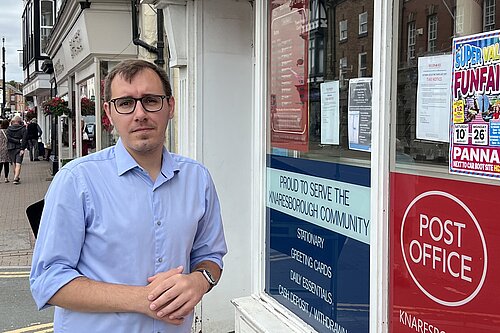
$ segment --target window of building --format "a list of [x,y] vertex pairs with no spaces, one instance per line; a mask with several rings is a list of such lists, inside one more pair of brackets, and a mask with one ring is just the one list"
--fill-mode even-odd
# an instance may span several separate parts
[[348,66],[347,61],[347,57],[343,57],[339,59],[339,76],[340,86],[343,87],[344,87],[346,83],[345,80]]
[[413,21],[408,23],[408,58],[407,60],[409,61],[415,58],[415,54],[416,36],[416,23],[417,22]]
[[358,54],[358,77],[366,77],[367,75],[367,53],[365,52]]
[[484,0],[484,6],[483,4],[484,12],[484,31],[490,31],[495,29],[495,0]]
[[464,28],[464,7],[462,6],[457,6],[459,7],[455,7],[455,36],[459,36],[463,34]]
[[437,28],[438,18],[436,14],[435,14],[428,17],[428,40],[427,51],[430,52],[435,52],[436,50],[437,34]]
[[347,20],[343,20],[339,22],[340,37],[340,41],[348,40],[347,39]]
[[54,24],[54,4],[52,0],[41,0],[40,21],[40,47],[41,53],[46,53],[46,48],[50,34]]
[[366,34],[368,31],[368,13],[366,12],[362,12],[364,13],[359,14],[359,34]]
[[[267,110],[267,172],[266,189],[269,199],[266,203],[266,254],[265,293],[319,332],[331,331],[334,322],[338,331],[369,332],[369,289],[370,273],[368,232],[361,235],[347,234],[344,229],[335,227],[348,218],[347,210],[355,206],[353,216],[369,219],[372,97],[371,67],[373,56],[373,40],[368,31],[368,13],[372,12],[373,0],[328,2],[307,0],[293,1],[271,0],[268,21],[269,36]],[[364,35],[348,41],[347,20],[360,13],[358,32]],[[285,295],[289,291],[308,304],[310,310],[304,311]],[[313,236],[325,239],[324,246],[311,246],[300,238]],[[317,24],[316,7],[325,2],[325,24]],[[315,285],[322,289],[321,296],[303,288],[298,279]],[[325,262],[324,268],[317,269],[296,259],[300,256],[308,262]],[[318,193],[331,190],[339,191],[329,198]],[[278,204],[290,200],[294,207]],[[357,258],[353,267],[348,258]],[[279,182],[288,178],[290,186]],[[345,288],[355,280],[355,288]],[[356,35],[355,24],[350,33]],[[354,206],[353,201],[364,203]]]

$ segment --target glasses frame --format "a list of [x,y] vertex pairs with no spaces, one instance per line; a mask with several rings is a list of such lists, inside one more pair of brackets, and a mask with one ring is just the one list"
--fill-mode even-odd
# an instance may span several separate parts
[[[113,104],[116,112],[119,114],[129,114],[134,113],[137,106],[137,102],[140,101],[143,109],[147,112],[152,113],[158,112],[162,110],[164,105],[164,99],[165,99],[169,100],[171,96],[150,94],[151,95],[146,95],[139,98],[130,97],[130,96],[111,99],[107,102]],[[162,102],[161,106],[158,110],[152,111],[148,110],[144,105],[143,103],[143,99],[149,97],[160,97]],[[117,107],[116,105],[116,101],[122,99],[129,99],[134,100],[134,106],[130,112],[120,112]]]

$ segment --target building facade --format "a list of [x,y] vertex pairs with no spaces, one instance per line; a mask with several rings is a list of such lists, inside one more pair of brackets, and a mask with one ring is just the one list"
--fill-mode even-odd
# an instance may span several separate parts
[[[348,0],[344,1],[284,0],[243,3],[236,1],[150,1],[146,1],[164,10],[167,34],[171,49],[171,66],[177,68],[179,92],[179,150],[202,161],[211,169],[220,193],[230,249],[222,282],[205,298],[210,307],[205,313],[218,312],[203,327],[212,332],[364,332],[411,332],[419,329],[434,332],[462,332],[464,327],[483,332],[495,332],[494,287],[499,277],[491,263],[498,260],[492,250],[497,239],[494,214],[486,207],[495,200],[478,193],[498,193],[497,165],[495,109],[498,95],[496,70],[497,24],[498,7],[495,1]],[[229,323],[227,301],[233,302],[235,312],[234,329]],[[458,65],[457,55],[476,59]],[[467,78],[474,89],[466,91]],[[486,81],[490,88],[481,90]]]
[[[494,0],[278,0],[245,2],[234,0],[143,0],[141,4],[162,14],[169,54],[166,64],[170,70],[176,101],[176,122],[168,135],[176,152],[199,160],[210,169],[220,196],[229,251],[221,283],[205,296],[196,313],[193,332],[415,332],[496,332],[500,313],[495,306],[500,280],[495,249],[500,234],[495,212],[500,166],[500,95],[499,8]],[[58,95],[65,99],[76,116],[58,120],[60,152],[69,158],[80,155],[79,123],[90,119],[82,110],[82,98],[95,102],[96,150],[113,143],[113,135],[106,135],[104,121],[100,115],[100,83],[111,66],[122,58],[137,57],[132,17],[138,1],[80,1],[55,2],[56,22],[47,45]]]

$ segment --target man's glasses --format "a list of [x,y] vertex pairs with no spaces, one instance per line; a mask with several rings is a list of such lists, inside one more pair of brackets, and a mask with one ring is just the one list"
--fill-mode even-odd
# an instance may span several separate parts
[[113,103],[116,111],[120,114],[129,114],[134,112],[138,101],[140,101],[144,110],[148,112],[156,112],[160,111],[163,107],[163,101],[166,97],[169,100],[170,96],[162,95],[149,95],[139,98],[127,97],[117,98],[109,100],[109,103]]

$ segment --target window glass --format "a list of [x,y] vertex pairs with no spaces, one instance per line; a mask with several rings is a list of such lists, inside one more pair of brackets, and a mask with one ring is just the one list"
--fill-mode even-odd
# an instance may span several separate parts
[[363,34],[368,32],[368,25],[367,16],[367,12],[366,12],[359,14],[359,34]]
[[270,0],[268,21],[269,37],[268,110],[268,148],[266,192],[267,200],[266,287],[264,291],[319,332],[347,331],[368,333],[369,319],[370,168],[372,97],[373,28],[373,1]]
[[105,79],[107,75],[117,63],[109,61],[100,61],[100,68],[101,72],[100,74],[101,80],[100,87],[101,109],[99,112],[99,116],[101,117],[101,128],[95,128],[101,131],[101,145],[102,149],[115,145],[118,139],[118,136],[114,128],[106,114],[103,106],[105,101],[104,96],[104,87]]
[[53,1],[44,0],[46,1],[41,1],[40,22],[40,49],[41,53],[46,53],[46,48],[48,41],[54,22],[54,12]]
[[340,40],[342,41],[347,39],[347,20],[344,20],[339,22],[340,36]]
[[[399,0],[399,33],[397,84],[396,125],[396,162],[402,164],[417,164],[437,166],[444,171],[447,169],[449,160],[449,128],[451,109],[451,93],[452,43],[454,37],[466,36],[497,29],[495,18],[497,11],[494,0],[457,0],[452,7],[450,2],[434,0]],[[439,68],[447,68],[448,75],[443,73]],[[447,80],[443,85],[438,83],[443,79]]]

